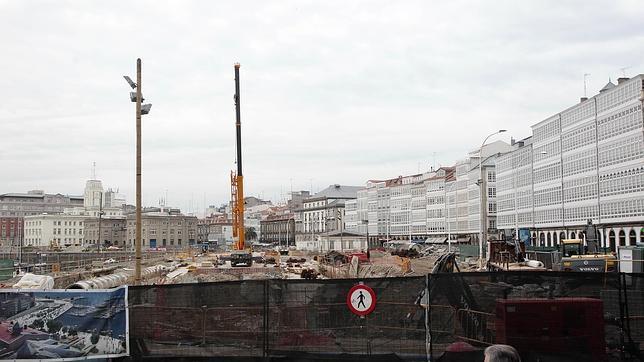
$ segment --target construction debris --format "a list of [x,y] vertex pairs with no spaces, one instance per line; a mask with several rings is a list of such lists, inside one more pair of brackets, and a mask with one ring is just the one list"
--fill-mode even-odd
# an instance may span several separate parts
[[18,289],[42,289],[40,290],[48,289],[52,289],[54,286],[54,278],[50,276],[41,275],[37,275],[29,273],[26,273],[17,283],[13,285],[13,288]]
[[305,269],[303,269],[300,275],[302,279],[308,279],[310,280],[317,279],[319,273],[313,269],[307,268]]

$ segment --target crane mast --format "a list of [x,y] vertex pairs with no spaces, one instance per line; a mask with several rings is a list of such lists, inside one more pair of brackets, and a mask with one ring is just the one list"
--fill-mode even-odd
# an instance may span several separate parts
[[231,195],[233,223],[233,238],[235,242],[235,250],[245,250],[244,208],[243,184],[242,163],[241,133],[240,106],[240,91],[239,74],[240,64],[236,62],[234,66],[235,76],[235,93],[234,97],[236,114],[236,154],[237,172],[231,171]]

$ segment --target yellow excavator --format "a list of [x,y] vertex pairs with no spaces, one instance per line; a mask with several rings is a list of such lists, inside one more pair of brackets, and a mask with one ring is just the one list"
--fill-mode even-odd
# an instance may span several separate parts
[[582,239],[564,239],[561,243],[561,248],[562,258],[561,263],[563,271],[603,272],[611,272],[618,271],[618,263],[617,259],[613,254],[591,253],[587,253]]
[[588,220],[585,233],[587,242],[587,245],[585,246],[582,239],[563,239],[560,244],[562,257],[561,262],[561,270],[566,271],[599,272],[614,272],[618,271],[618,261],[614,254],[608,253],[599,253],[596,229],[591,220]]

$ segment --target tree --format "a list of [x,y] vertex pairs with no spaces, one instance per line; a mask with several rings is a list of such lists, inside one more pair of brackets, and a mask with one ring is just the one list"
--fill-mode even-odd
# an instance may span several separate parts
[[90,340],[92,344],[97,344],[99,340],[99,334],[97,333],[92,333]]
[[245,230],[245,240],[248,241],[257,239],[257,234],[254,227],[246,227]]
[[43,323],[42,319],[35,319],[32,324],[34,328],[38,329],[42,329],[44,326],[44,321]]
[[55,320],[48,320],[46,326],[47,324],[47,329],[49,333],[55,333],[59,331],[62,327],[63,326],[62,322]]

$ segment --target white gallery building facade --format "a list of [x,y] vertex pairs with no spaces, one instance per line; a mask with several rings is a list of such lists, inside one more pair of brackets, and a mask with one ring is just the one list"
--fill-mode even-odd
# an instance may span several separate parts
[[633,245],[644,242],[644,118],[642,107],[644,101],[643,74],[630,78],[619,78],[617,86],[610,82],[597,94],[532,126],[532,136],[513,144],[513,150],[498,157],[496,161],[497,217],[498,228],[506,230],[529,229],[535,246],[553,246],[565,238],[585,238],[583,231],[588,220],[597,225],[601,245],[615,250],[619,245]]

